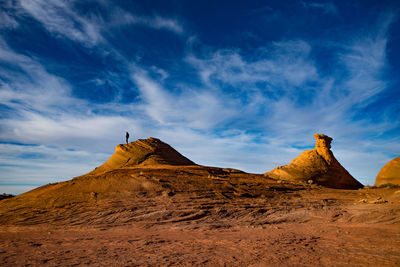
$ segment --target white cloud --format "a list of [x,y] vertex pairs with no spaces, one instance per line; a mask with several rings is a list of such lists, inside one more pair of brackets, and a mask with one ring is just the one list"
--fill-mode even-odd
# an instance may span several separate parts
[[2,104],[18,110],[23,109],[27,109],[39,111],[54,111],[54,106],[68,106],[73,107],[82,104],[81,100],[74,99],[70,97],[70,93],[71,89],[69,84],[63,79],[47,72],[41,64],[29,57],[21,54],[16,53],[8,47],[4,40],[0,36],[0,62],[6,63],[6,66],[0,66],[0,75],[4,80],[0,82],[0,99]]
[[[199,75],[205,84],[209,85],[216,81],[237,86],[253,84],[257,82],[265,82],[277,86],[300,86],[308,81],[317,79],[316,69],[312,61],[309,60],[310,46],[304,41],[299,40],[297,41],[279,42],[275,43],[270,47],[263,48],[260,52],[262,57],[255,60],[245,60],[237,51],[225,50],[221,50],[203,58],[199,58],[192,54],[188,54],[187,61],[199,71]],[[276,88],[271,89],[276,91]]]
[[42,23],[43,25],[48,31],[61,36],[66,37],[72,40],[77,41],[89,46],[92,46],[97,44],[103,40],[100,30],[99,23],[94,17],[88,19],[78,14],[73,8],[71,1],[54,0],[50,1],[38,0],[20,0],[20,4],[23,10]]
[[[174,18],[168,18],[156,15],[152,17],[140,16],[132,14],[112,5],[104,4],[105,8],[109,9],[112,14],[111,21],[107,21],[99,15],[91,13],[87,15],[83,15],[74,9],[74,1],[52,0],[53,1],[39,0],[19,0],[22,11],[28,14],[40,22],[50,32],[57,36],[64,37],[83,44],[89,47],[106,43],[106,41],[103,35],[103,31],[108,30],[112,30],[112,27],[117,25],[119,26],[123,25],[136,24],[160,30],[167,30],[177,34],[182,34],[184,30],[181,24]],[[12,22],[10,17],[8,25]]]
[[0,11],[0,29],[11,29],[15,28],[19,26],[18,22],[11,16],[5,12],[1,10]]
[[151,27],[158,29],[166,29],[174,32],[178,34],[180,34],[184,32],[182,25],[175,19],[166,18],[158,16],[155,16],[155,17],[147,21],[149,22],[145,23]]
[[177,92],[171,92],[163,88],[160,83],[151,79],[146,72],[135,67],[132,70],[132,79],[136,84],[139,90],[142,101],[141,106],[149,117],[153,119],[162,125],[167,126],[185,125],[187,127],[206,130],[214,127],[223,120],[234,117],[237,113],[234,100],[210,91],[201,89],[196,90],[187,88]]
[[312,9],[321,10],[323,13],[333,15],[338,15],[338,11],[337,8],[333,2],[304,2],[304,1],[300,3],[302,3],[304,7]]
[[176,34],[182,34],[184,31],[182,24],[175,18],[171,18],[163,17],[158,15],[152,16],[142,16],[129,13],[119,8],[114,8],[112,16],[111,25],[117,26],[126,25],[142,25],[151,28],[159,30],[167,30],[172,32]]

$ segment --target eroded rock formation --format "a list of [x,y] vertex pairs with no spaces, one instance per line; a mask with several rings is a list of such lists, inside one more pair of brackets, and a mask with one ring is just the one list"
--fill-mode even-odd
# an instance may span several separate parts
[[134,142],[127,144],[121,144],[117,146],[114,153],[105,163],[94,170],[91,174],[95,174],[121,168],[142,165],[140,166],[149,165],[196,165],[196,164],[181,154],[169,145],[156,138],[151,137],[146,139],[140,139]]
[[292,180],[298,181],[311,182],[328,187],[342,189],[354,189],[361,188],[364,186],[350,175],[348,171],[337,161],[330,149],[332,138],[322,134],[315,134],[316,141],[316,145],[314,149],[308,150],[303,152],[288,165],[278,167],[269,172],[265,173],[265,176],[277,179]]
[[392,184],[400,185],[400,157],[398,157],[390,161],[381,169],[376,178],[375,185],[380,185],[389,183]]

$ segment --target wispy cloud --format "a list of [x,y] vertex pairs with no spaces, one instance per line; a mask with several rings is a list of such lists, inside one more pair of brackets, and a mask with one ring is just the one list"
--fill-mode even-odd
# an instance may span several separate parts
[[219,82],[236,86],[244,85],[243,91],[251,87],[255,87],[257,83],[266,83],[263,90],[267,91],[270,90],[276,92],[281,88],[285,89],[302,86],[309,81],[317,79],[317,71],[314,63],[310,60],[309,55],[311,47],[306,42],[299,40],[295,41],[279,42],[274,43],[269,47],[261,48],[255,60],[247,60],[242,57],[238,51],[230,50],[221,50],[214,52],[210,55],[203,56],[203,58],[199,58],[192,54],[188,55],[187,60],[193,67],[197,69],[202,80],[206,84],[211,85]]
[[227,118],[235,117],[237,111],[235,109],[235,100],[226,98],[208,90],[198,88],[197,91],[186,86],[177,92],[173,93],[163,88],[161,81],[153,81],[146,72],[135,66],[132,70],[132,78],[138,88],[143,101],[141,106],[149,117],[161,124],[167,126],[174,126],[179,125],[204,130],[213,128]]
[[[163,17],[157,15],[152,17],[140,16],[132,14],[112,5],[103,3],[112,15],[107,19],[98,14],[89,12],[88,14],[84,15],[76,10],[74,6],[75,1],[70,1],[56,0],[52,1],[38,0],[19,0],[19,2],[22,12],[30,15],[42,24],[48,31],[56,36],[70,39],[90,47],[106,42],[102,32],[109,30],[114,26],[119,25],[129,25],[136,24],[160,30],[167,30],[179,34],[183,33],[183,27],[176,19]],[[8,17],[4,17],[8,20],[8,25],[16,20]],[[4,12],[3,16],[7,16]]]
[[76,12],[73,8],[73,2],[69,1],[56,0],[52,1],[36,0],[20,0],[20,5],[24,11],[43,24],[44,27],[50,32],[60,36],[68,38],[75,41],[80,42],[86,45],[91,46],[95,45],[103,40],[100,27],[99,26],[99,22],[96,17],[86,18]]
[[19,24],[14,18],[4,11],[0,10],[0,29],[10,29],[18,27]]
[[333,15],[338,15],[338,11],[336,5],[332,2],[308,2],[302,1],[303,6],[310,9],[321,10],[323,13]]
[[59,106],[62,103],[73,106],[81,104],[81,100],[72,100],[69,96],[71,90],[69,84],[63,79],[47,72],[41,64],[29,57],[15,52],[9,48],[5,41],[0,36],[0,62],[4,63],[0,67],[0,75],[2,79],[0,81],[0,95],[3,105],[6,105],[17,110],[23,109],[41,111],[52,111],[56,102]]
[[145,26],[159,30],[168,30],[177,34],[182,34],[184,31],[182,24],[178,20],[174,18],[168,18],[157,15],[153,16],[142,16],[129,13],[119,8],[115,8],[112,14],[111,23],[113,25],[141,25]]

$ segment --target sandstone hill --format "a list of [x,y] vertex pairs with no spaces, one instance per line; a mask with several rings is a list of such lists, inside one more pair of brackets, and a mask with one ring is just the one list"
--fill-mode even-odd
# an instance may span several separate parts
[[398,157],[390,161],[381,169],[376,178],[375,185],[380,185],[389,183],[392,184],[400,185],[400,157]]
[[120,168],[131,167],[139,165],[143,166],[150,165],[196,165],[196,164],[182,155],[169,145],[156,138],[151,137],[147,139],[140,139],[134,142],[127,144],[121,144],[117,146],[115,152],[105,163],[94,170],[89,174],[97,174]]
[[310,180],[314,183],[332,188],[343,189],[354,189],[361,188],[364,186],[350,175],[348,171],[337,161],[330,149],[332,138],[322,134],[315,134],[316,142],[316,147],[313,149],[305,151],[296,158],[288,165],[276,167],[271,171],[264,174],[266,176],[277,179],[309,182]]

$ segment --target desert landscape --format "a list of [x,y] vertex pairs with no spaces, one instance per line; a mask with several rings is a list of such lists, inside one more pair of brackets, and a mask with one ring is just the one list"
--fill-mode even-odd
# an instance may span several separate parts
[[2,266],[71,266],[80,265],[103,266],[400,266],[400,205],[399,166],[397,158],[382,170],[377,179],[379,185],[365,188],[346,171],[335,158],[330,148],[331,137],[317,133],[315,148],[304,152],[287,166],[278,167],[264,174],[251,174],[235,169],[200,166],[185,157],[167,144],[156,138],[140,139],[132,143],[118,145],[109,160],[89,173],[64,182],[46,185],[17,196],[0,201],[0,261]]
[[0,0],[0,267],[31,266],[308,266],[400,266],[400,1],[330,0],[245,0],[194,1],[179,0]]

